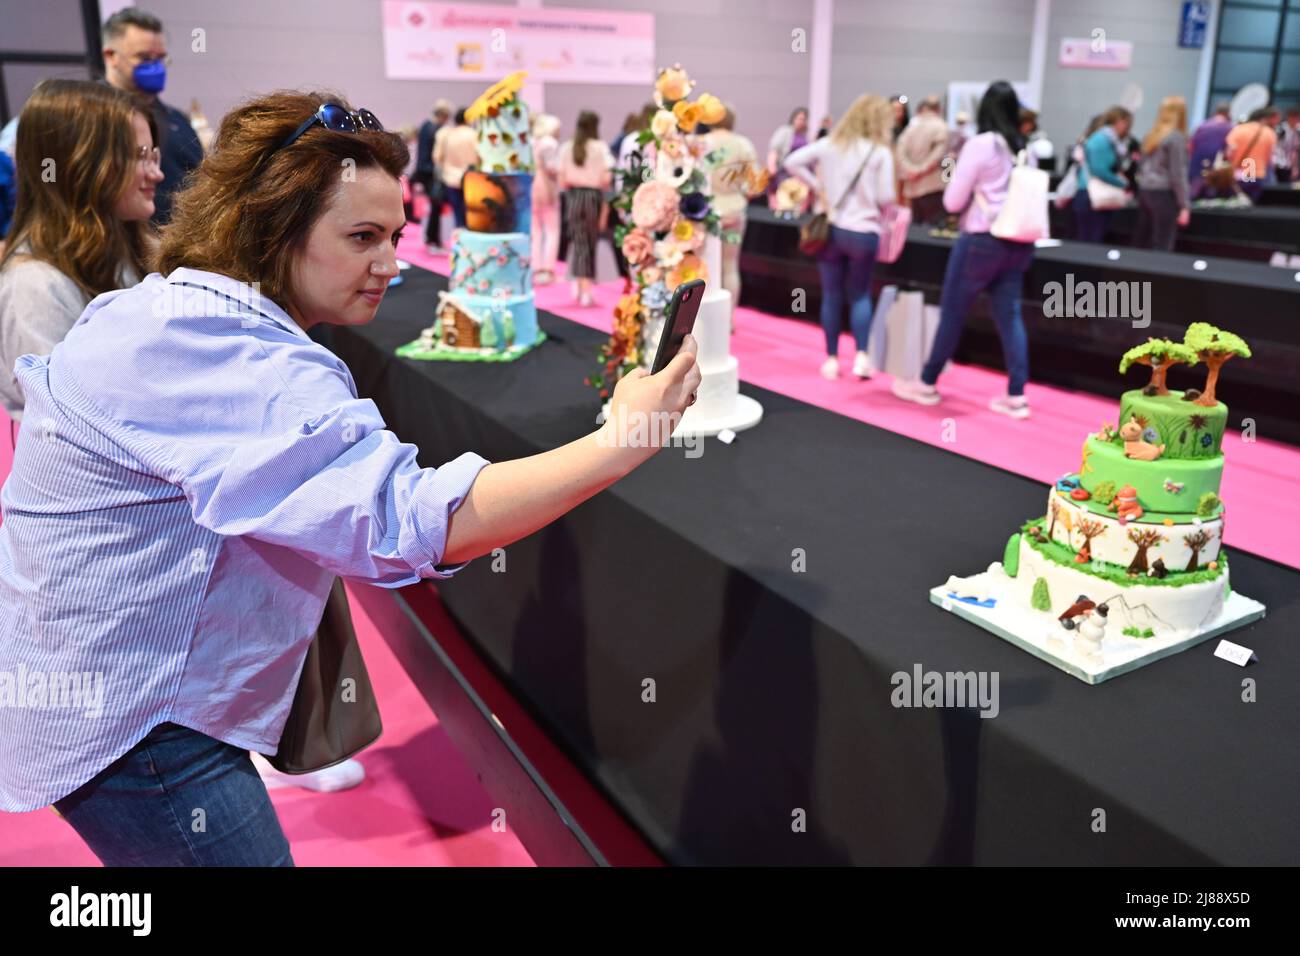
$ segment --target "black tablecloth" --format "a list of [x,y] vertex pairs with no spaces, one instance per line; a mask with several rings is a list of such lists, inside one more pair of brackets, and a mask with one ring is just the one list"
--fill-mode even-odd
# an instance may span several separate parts
[[[1180,341],[1188,325],[1198,320],[1220,325],[1243,336],[1252,346],[1253,358],[1224,366],[1224,393],[1231,395],[1232,426],[1246,418],[1269,424],[1269,438],[1300,445],[1300,284],[1294,270],[1207,256],[1205,271],[1194,270],[1192,256],[1121,248],[1119,260],[1108,259],[1111,246],[1065,242],[1060,247],[1038,249],[1024,283],[1022,312],[1029,336],[1031,381],[1106,394],[1116,391],[1118,358],[1142,335],[1167,336]],[[773,313],[819,322],[820,282],[815,262],[797,251],[798,224],[778,218],[766,209],[751,206],[742,252],[742,304]],[[1151,326],[1138,331],[1125,319],[1049,318],[1042,313],[1049,283],[1065,284],[1072,274],[1074,282],[1148,282]],[[928,302],[938,303],[952,239],[932,236],[927,228],[914,225],[901,258],[894,264],[877,264],[872,278],[876,287],[889,283],[924,292]],[[1003,368],[1001,345],[982,296],[967,324],[957,361]],[[791,313],[792,293],[797,287],[807,291],[806,311]]]
[[[999,559],[1008,534],[1045,506],[1042,485],[761,389],[741,387],[766,407],[763,422],[728,446],[710,439],[698,459],[671,449],[542,531],[507,548],[504,572],[480,558],[439,591],[465,633],[556,738],[668,860],[679,863],[1300,863],[1296,794],[1300,779],[1300,573],[1234,551],[1233,584],[1269,606],[1269,617],[1234,636],[1259,652],[1262,663],[1242,672],[1202,646],[1102,685],[1088,686],[928,603],[928,588]],[[601,334],[545,313],[540,322],[552,341],[511,364],[419,363],[392,354],[430,320],[441,278],[411,270],[370,327],[335,328],[334,346],[399,436],[420,446],[422,464],[436,466],[469,449],[499,461],[553,448],[592,430],[598,405],[580,380],[591,370]],[[918,664],[937,671],[990,670],[1000,674],[1001,713],[989,720],[969,710],[894,709],[890,676]],[[1243,675],[1259,681],[1259,703],[1240,702]],[[1091,829],[1097,807],[1106,812],[1106,833]],[[644,680],[655,680],[656,702],[643,702]],[[806,813],[806,833],[792,825]],[[800,553],[807,570],[791,570]]]
[[[1260,205],[1250,207],[1193,206],[1189,226],[1178,230],[1176,251],[1198,254],[1207,254],[1266,262],[1274,251],[1300,254],[1300,209],[1284,205]],[[1131,206],[1114,213],[1108,228],[1108,240],[1126,243],[1131,240],[1136,228],[1137,210]]]

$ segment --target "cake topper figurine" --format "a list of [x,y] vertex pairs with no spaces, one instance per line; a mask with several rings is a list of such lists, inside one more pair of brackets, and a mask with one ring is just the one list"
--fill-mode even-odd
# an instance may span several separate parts
[[1148,461],[1154,461],[1162,455],[1166,447],[1163,443],[1158,445],[1146,440],[1142,424],[1134,417],[1130,417],[1129,421],[1123,424],[1120,429],[1120,435],[1124,441],[1124,452],[1126,457],[1137,460]]

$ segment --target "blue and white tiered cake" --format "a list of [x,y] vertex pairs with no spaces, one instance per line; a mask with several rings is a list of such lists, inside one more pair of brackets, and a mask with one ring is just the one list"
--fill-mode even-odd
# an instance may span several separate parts
[[478,131],[478,168],[467,171],[462,181],[467,225],[453,234],[449,290],[439,293],[436,322],[418,340],[398,350],[401,355],[418,358],[489,361],[512,361],[546,338],[538,328],[530,261],[530,200],[533,163],[529,130],[529,111],[518,94],[524,75],[516,72],[489,89],[465,113]]

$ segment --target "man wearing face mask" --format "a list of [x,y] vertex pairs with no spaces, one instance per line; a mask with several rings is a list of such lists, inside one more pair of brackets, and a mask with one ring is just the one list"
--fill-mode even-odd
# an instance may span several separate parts
[[179,188],[186,174],[201,163],[204,152],[186,114],[162,102],[159,96],[165,85],[167,64],[169,60],[162,22],[155,16],[131,6],[110,16],[103,26],[103,55],[105,66],[105,79],[110,85],[141,98],[154,117],[158,134],[164,180],[156,189],[154,223],[163,224],[170,219],[172,193]]

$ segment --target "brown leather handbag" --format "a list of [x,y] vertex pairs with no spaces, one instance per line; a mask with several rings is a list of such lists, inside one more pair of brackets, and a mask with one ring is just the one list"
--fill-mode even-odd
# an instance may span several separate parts
[[376,699],[353,626],[343,580],[335,578],[326,603],[322,619],[306,656],[291,711],[285,725],[277,753],[268,760],[276,769],[288,774],[304,774],[340,763],[374,742],[383,730]]

